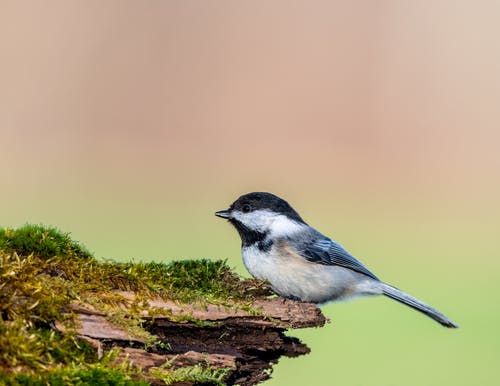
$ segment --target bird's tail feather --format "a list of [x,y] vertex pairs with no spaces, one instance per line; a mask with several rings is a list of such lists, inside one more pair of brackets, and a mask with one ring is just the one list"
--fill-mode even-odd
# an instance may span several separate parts
[[444,315],[435,309],[415,298],[396,288],[382,282],[382,291],[384,295],[390,298],[402,303],[419,311],[423,313],[429,317],[433,319],[442,325],[449,328],[458,328],[458,325],[457,325]]

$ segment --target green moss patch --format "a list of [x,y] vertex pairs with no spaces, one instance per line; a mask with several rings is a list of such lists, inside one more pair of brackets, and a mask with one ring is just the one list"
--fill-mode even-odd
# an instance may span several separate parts
[[[154,296],[185,302],[213,302],[219,304],[230,301],[249,302],[252,298],[248,291],[249,283],[239,278],[227,265],[225,261],[196,260],[190,261],[177,261],[165,264],[157,263],[125,263],[99,262],[85,247],[71,239],[69,235],[55,228],[29,224],[17,229],[0,229],[0,384],[15,385],[63,385],[74,384],[145,385],[148,378],[138,370],[124,364],[117,365],[104,358],[98,359],[95,350],[84,340],[79,339],[75,334],[77,323],[69,305],[76,301],[106,312],[113,323],[124,326],[133,334],[149,337],[148,347],[154,346],[155,342],[142,327],[142,320],[138,313],[145,308],[139,300]],[[181,371],[165,368],[147,376],[162,379],[166,382],[185,380],[195,383],[220,384],[224,372],[211,372],[205,368],[192,367]],[[134,291],[138,296],[138,302],[127,312],[115,307],[123,301],[113,290]],[[56,322],[64,326],[64,333],[54,330]]]
[[70,258],[93,258],[89,251],[79,243],[72,240],[68,233],[64,233],[53,227],[46,227],[42,225],[27,224],[17,229],[0,228],[0,250],[7,252],[15,252],[21,256],[26,256],[30,254],[34,254],[41,258],[50,258],[56,256]]

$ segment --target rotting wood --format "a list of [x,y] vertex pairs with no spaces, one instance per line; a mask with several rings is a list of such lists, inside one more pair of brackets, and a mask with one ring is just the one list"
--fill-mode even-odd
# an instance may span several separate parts
[[[107,319],[105,314],[94,310],[87,305],[73,304],[73,309],[78,315],[80,326],[77,330],[79,334],[101,350],[119,346],[124,348],[120,358],[125,358],[146,370],[159,366],[168,361],[173,368],[199,364],[215,369],[231,368],[225,380],[226,384],[254,385],[268,378],[271,369],[281,356],[297,356],[306,354],[311,350],[296,338],[285,336],[284,331],[289,328],[321,327],[328,321],[315,304],[301,302],[276,297],[255,300],[250,310],[246,307],[208,304],[203,306],[156,299],[147,300],[155,315],[149,315],[147,311],[143,311],[146,329],[166,345],[168,349],[151,348],[147,350],[138,347],[145,347],[143,338],[133,337],[121,328],[114,325]],[[134,293],[121,291],[120,295],[131,304],[135,299]]]
[[[242,308],[236,304],[233,308],[226,305],[218,305],[210,304],[202,306],[197,306],[193,304],[184,304],[172,301],[168,301],[158,298],[146,300],[151,308],[168,310],[167,314],[155,313],[154,320],[169,319],[173,317],[188,315],[195,319],[203,321],[223,321],[225,322],[233,320],[242,319],[253,325],[261,327],[268,326],[284,328],[295,328],[320,327],[324,325],[326,320],[318,307],[314,303],[299,302],[278,297],[264,299],[258,299],[253,302],[252,309],[256,312],[251,312]],[[119,294],[131,302],[135,300],[135,296],[133,292],[119,291]],[[143,316],[148,319],[151,318],[147,311],[143,311]]]

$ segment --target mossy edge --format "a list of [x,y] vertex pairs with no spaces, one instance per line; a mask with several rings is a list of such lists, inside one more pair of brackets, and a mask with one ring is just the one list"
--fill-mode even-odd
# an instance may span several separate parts
[[[248,291],[249,282],[241,279],[223,260],[210,261],[206,259],[178,261],[167,263],[128,263],[100,262],[81,244],[71,239],[70,235],[55,228],[42,225],[27,224],[17,229],[0,228],[0,382],[8,385],[85,384],[84,380],[98,380],[100,384],[127,385],[148,385],[147,377],[153,377],[166,383],[183,380],[194,383],[221,384],[225,371],[211,370],[209,366],[196,366],[192,368],[172,369],[167,366],[146,374],[126,363],[112,365],[107,357],[99,359],[94,349],[75,335],[77,322],[69,304],[76,301],[107,312],[112,322],[147,341],[145,348],[152,348],[157,342],[142,326],[143,321],[139,316],[146,306],[144,300],[154,296],[181,302],[210,303],[224,305],[235,302],[241,308],[250,310],[253,297]],[[138,298],[125,314],[119,306],[125,300],[112,291],[133,291]],[[64,333],[53,329],[56,322],[65,326]]]

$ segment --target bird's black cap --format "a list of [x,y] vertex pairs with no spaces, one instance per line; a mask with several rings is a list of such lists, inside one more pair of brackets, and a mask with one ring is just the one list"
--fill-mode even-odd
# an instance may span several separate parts
[[257,210],[264,210],[266,209],[285,216],[295,221],[304,223],[303,219],[300,216],[286,201],[273,194],[265,192],[253,192],[241,196],[231,205],[228,211],[237,210],[243,212],[249,212]]

